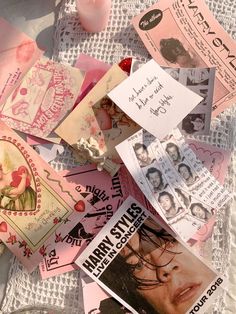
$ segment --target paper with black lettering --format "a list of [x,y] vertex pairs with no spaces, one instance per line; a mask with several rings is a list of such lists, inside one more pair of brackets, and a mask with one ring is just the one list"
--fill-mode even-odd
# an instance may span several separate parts
[[87,165],[74,168],[60,173],[77,193],[92,206],[92,210],[82,219],[72,226],[74,228],[68,229],[66,233],[62,230],[58,229],[52,242],[48,245],[48,250],[39,266],[41,277],[44,279],[77,269],[74,261],[79,253],[93,240],[96,235],[113,215],[125,199],[130,195],[137,196],[136,198],[150,210],[155,214],[155,210],[147,200],[123,164],[118,173],[112,177],[106,172],[102,171],[98,171],[95,165]]
[[132,22],[139,35],[152,57],[162,66],[179,67],[183,68],[216,67],[216,77],[214,90],[213,111],[213,118],[236,101],[236,94],[235,90],[236,84],[236,43],[226,32],[210,12],[204,0],[161,0],[135,17]]
[[78,258],[76,262],[84,271],[104,289],[133,313],[164,314],[204,313],[224,286],[225,278],[218,274],[199,257],[192,253],[180,239],[162,220],[152,216],[144,207],[130,196],[122,205],[111,219],[86,249]]

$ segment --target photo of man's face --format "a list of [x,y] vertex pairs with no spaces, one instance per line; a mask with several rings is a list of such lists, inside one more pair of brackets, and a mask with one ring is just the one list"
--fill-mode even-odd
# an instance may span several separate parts
[[191,176],[191,174],[186,166],[181,166],[179,169],[179,170],[180,175],[185,179],[183,180],[188,180]]
[[148,150],[146,146],[147,145],[145,145],[141,143],[136,143],[133,147],[136,157],[139,163],[140,167],[144,167],[148,166],[155,161],[155,159],[150,157]]
[[148,161],[149,157],[147,149],[143,148],[145,147],[141,147],[135,150],[135,152],[136,156],[138,160],[144,163]]
[[149,168],[146,174],[146,176],[148,180],[152,186],[154,190],[154,192],[159,191],[163,189],[163,183],[162,174],[157,168],[151,167],[153,168]]
[[[131,239],[128,244],[120,253],[125,258],[125,262],[131,265],[131,269],[133,269],[133,277],[141,283],[137,288],[138,291],[159,314],[183,314],[192,306],[215,277],[215,273],[211,270],[195,256],[184,246],[166,233],[164,236],[165,240],[160,238],[160,227],[153,223],[149,222],[146,231],[146,237],[142,237],[138,232]],[[159,231],[156,234],[154,228]]]
[[155,173],[150,173],[149,176],[149,180],[151,184],[152,184],[154,188],[158,188],[159,187],[161,183],[161,179],[158,172],[153,172]]
[[206,215],[206,209],[203,208],[203,206],[199,206],[199,204],[195,204],[195,206],[193,206],[192,211],[193,214],[200,219],[205,219]]
[[168,145],[167,143],[166,151],[174,163],[178,162],[181,159],[179,150],[177,146],[177,145],[170,143]]
[[200,130],[204,129],[205,123],[204,125],[204,121],[200,118],[196,118],[196,119],[192,121],[193,127],[194,125],[194,130],[197,131],[202,131]]

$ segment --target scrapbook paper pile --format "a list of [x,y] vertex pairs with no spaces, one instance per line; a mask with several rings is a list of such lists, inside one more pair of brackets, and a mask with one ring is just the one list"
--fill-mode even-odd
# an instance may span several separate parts
[[[154,215],[158,215],[156,210],[149,202],[123,164],[118,173],[112,178],[108,173],[104,172],[98,171],[94,165],[87,165],[68,170],[60,173],[86,201],[93,205],[93,210],[84,217],[76,226],[63,236],[57,232],[59,236],[55,237],[55,243],[53,248],[40,264],[40,271],[43,279],[76,269],[77,267],[74,262],[78,254],[94,239],[96,235],[118,209],[124,200],[130,195],[134,197]],[[188,142],[191,147],[210,172],[219,181],[223,183],[227,171],[227,167],[230,156],[230,153],[221,149],[213,147],[204,143],[189,140]],[[191,233],[187,232],[188,236],[192,235],[188,242],[200,244],[204,243],[206,239],[211,234],[215,219],[213,212],[208,215],[207,219],[200,219],[196,217],[196,224],[192,228],[192,224],[185,219],[185,224],[182,230],[190,229]],[[201,235],[202,230],[195,232],[202,224],[204,229],[203,235]],[[190,206],[190,198],[188,204]]]
[[[162,0],[133,19],[133,24],[153,58],[145,64],[133,59],[130,74],[117,64],[111,66],[81,53],[73,67],[57,63],[44,57],[34,42],[0,18],[0,38],[4,44],[0,56],[2,89],[0,95],[0,238],[31,272],[38,265],[43,279],[80,268],[85,272],[82,277],[85,313],[113,313],[166,314],[203,313],[221,292],[226,283],[224,276],[215,272],[199,254],[195,255],[211,236],[217,211],[222,211],[232,198],[223,185],[230,156],[228,152],[187,137],[189,135],[210,135],[211,119],[235,101],[235,45],[227,36],[207,10],[202,1],[172,0]],[[80,166],[57,173],[48,164],[67,150],[65,143],[60,143],[61,139],[68,144],[75,159]],[[11,40],[6,41],[6,31],[12,32]],[[19,131],[21,138],[9,128]]]

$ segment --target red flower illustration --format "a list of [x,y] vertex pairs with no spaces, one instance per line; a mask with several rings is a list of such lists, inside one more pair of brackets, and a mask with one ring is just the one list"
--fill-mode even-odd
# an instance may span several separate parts
[[59,217],[55,217],[53,221],[54,224],[57,224],[61,222],[62,220],[62,218],[61,217],[57,218]]
[[10,235],[6,242],[7,243],[9,243],[13,245],[17,242],[16,237],[16,235],[12,235],[10,232]]
[[19,243],[19,248],[24,247],[28,246],[27,245],[26,241],[24,240],[22,241],[18,241]]
[[55,232],[55,238],[56,236],[55,241],[55,243],[62,242],[62,240],[61,233],[57,234]]
[[58,224],[59,221],[57,217],[55,217],[53,221],[54,224]]
[[44,245],[39,249],[39,253],[44,257],[47,255],[46,252],[46,248]]
[[24,252],[24,256],[28,257],[29,259],[30,255],[32,255],[32,253],[30,249],[26,247],[25,246]]

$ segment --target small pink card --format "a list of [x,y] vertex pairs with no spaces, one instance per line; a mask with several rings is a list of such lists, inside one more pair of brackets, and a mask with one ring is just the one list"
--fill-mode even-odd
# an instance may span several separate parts
[[91,208],[91,205],[67,182],[52,169],[46,162],[42,160],[34,150],[13,131],[2,122],[0,122],[0,238],[17,257],[27,269],[28,271],[32,271],[39,263],[47,252],[47,250],[54,242],[54,237],[59,227],[63,232],[67,232],[73,228]]
[[24,76],[42,54],[43,52],[37,46],[36,42],[29,37],[25,34],[15,28],[11,25],[4,19],[0,18],[0,40],[1,44],[0,49],[0,107],[1,110],[1,105],[5,102],[7,98],[13,91]]
[[83,54],[81,53],[78,58],[74,66],[81,70],[83,72],[85,72],[84,80],[82,85],[81,88],[79,96],[76,101],[76,106],[87,94],[96,84],[105,74],[110,68],[111,66],[88,55]]
[[26,140],[28,144],[32,146],[33,145],[40,145],[49,144],[50,142],[44,139],[40,138],[30,135],[26,135]]
[[194,152],[202,162],[204,165],[217,180],[222,184],[224,183],[224,180],[227,173],[227,169],[230,161],[231,153],[231,152],[211,145],[206,143],[190,139],[186,139],[186,141]]
[[40,264],[40,271],[43,279],[76,269],[74,262],[79,252],[87,246],[106,223],[113,215],[122,203],[130,194],[137,197],[141,203],[145,205],[150,211],[152,208],[124,166],[122,166],[118,174],[113,177],[109,176],[106,172],[101,172],[97,171],[96,167],[92,165],[86,165],[88,166],[78,167],[71,170],[62,172],[66,180],[73,185],[73,190],[79,192],[82,198],[86,200],[95,208],[91,211],[68,232],[64,235],[59,229],[55,234],[54,246],[51,245],[48,254]]
[[28,72],[21,83],[9,97],[4,105],[2,106],[0,114],[1,119],[8,124],[11,128],[39,137],[47,137],[57,125],[71,110],[78,95],[83,80],[83,76],[79,69],[57,63],[44,57],[42,57]]

